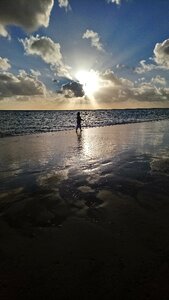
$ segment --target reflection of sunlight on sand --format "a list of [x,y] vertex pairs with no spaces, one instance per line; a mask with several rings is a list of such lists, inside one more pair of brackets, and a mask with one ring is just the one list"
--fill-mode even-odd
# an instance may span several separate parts
[[90,130],[90,134],[88,134],[88,129],[84,131],[83,133],[82,146],[82,154],[84,158],[92,159],[96,158],[101,155],[102,152],[104,158],[105,150],[108,150],[108,149],[106,148],[111,147],[110,151],[111,149],[112,155],[115,151],[116,147],[116,141],[114,140],[112,144],[112,141],[111,141],[106,144],[106,139],[103,134],[101,139],[100,136],[100,135],[103,129],[101,128],[91,128],[93,129],[89,129]]
[[153,129],[154,133],[152,136],[152,124],[151,122],[147,124],[147,131],[145,136],[145,127],[143,122],[143,124],[139,124],[141,125],[140,127],[138,137],[142,140],[138,141],[138,142],[142,144],[143,148],[144,146],[145,145],[149,145],[153,148],[154,146],[155,150],[157,146],[162,144],[163,142],[165,130],[164,129],[162,126],[159,126],[159,122],[153,122]]

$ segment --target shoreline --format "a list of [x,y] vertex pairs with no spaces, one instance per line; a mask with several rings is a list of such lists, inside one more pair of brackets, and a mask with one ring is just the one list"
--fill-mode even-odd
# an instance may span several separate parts
[[[28,136],[37,135],[54,133],[63,132],[71,132],[75,130],[76,126],[74,128],[66,129],[55,130],[47,131],[39,131],[31,133],[16,134],[14,135],[10,134],[6,134],[6,135],[0,132],[0,139],[6,138],[17,137]],[[102,125],[87,127],[82,126],[82,130],[90,129],[95,128],[109,127],[113,126],[122,125],[128,125],[144,123],[155,122],[168,121],[169,119],[169,118],[161,118],[163,119],[151,120],[136,121],[130,122],[132,121],[122,123],[118,123],[107,125]]]

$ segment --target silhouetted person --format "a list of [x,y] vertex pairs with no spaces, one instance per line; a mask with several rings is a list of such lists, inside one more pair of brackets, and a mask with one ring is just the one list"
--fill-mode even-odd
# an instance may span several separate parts
[[77,115],[77,119],[76,132],[77,134],[77,130],[80,129],[80,133],[82,129],[81,128],[81,121],[83,121],[80,115],[80,112],[78,112]]

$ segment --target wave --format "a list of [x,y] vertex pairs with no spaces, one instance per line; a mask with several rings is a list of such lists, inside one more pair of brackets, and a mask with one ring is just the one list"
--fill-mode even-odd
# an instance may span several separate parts
[[[2,137],[40,133],[60,131],[71,130],[75,128],[76,124],[76,117],[77,111],[0,111],[0,137]],[[109,126],[113,125],[133,123],[156,121],[162,120],[169,119],[169,109],[117,109],[115,110],[85,110],[81,111],[81,115],[83,120],[82,126],[86,128],[93,127]]]

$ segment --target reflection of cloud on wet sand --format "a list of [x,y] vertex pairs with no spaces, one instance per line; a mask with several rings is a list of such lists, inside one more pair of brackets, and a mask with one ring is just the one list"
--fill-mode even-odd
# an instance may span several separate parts
[[79,189],[77,190],[79,190],[83,193],[93,193],[96,191],[94,190],[89,186],[81,186],[77,188]]
[[[165,203],[166,195],[168,191],[168,175],[169,171],[168,164],[167,148],[164,148],[162,143],[164,132],[167,134],[167,130],[160,131],[162,124],[159,122],[154,129],[154,124],[139,124],[101,128],[83,130],[80,143],[74,131],[67,134],[61,133],[54,135],[48,134],[37,137],[29,137],[30,143],[27,143],[26,157],[27,162],[22,151],[26,149],[22,144],[26,137],[21,138],[21,143],[22,149],[19,148],[19,140],[16,147],[13,158],[18,167],[23,166],[24,173],[18,173],[13,178],[13,172],[9,173],[6,180],[6,184],[10,180],[11,188],[13,185],[13,191],[6,192],[5,190],[1,193],[0,202],[13,203],[6,207],[4,212],[9,223],[13,226],[22,226],[22,224],[28,224],[36,226],[55,226],[60,224],[73,215],[84,216],[90,219],[97,215],[97,221],[106,219],[106,214],[113,214],[113,209],[122,206],[122,199],[128,203],[137,203],[140,207],[148,208],[149,198],[152,199],[151,203],[152,207],[156,207],[161,188],[161,194],[164,199],[160,205]],[[157,146],[151,145],[149,135],[153,136],[153,129],[159,136],[161,131],[161,138],[156,139]],[[12,154],[10,149],[10,166],[16,166],[12,161]],[[18,194],[13,192],[15,186],[20,188]],[[152,157],[160,157],[162,160],[152,160]],[[47,164],[45,170],[43,163],[46,157]],[[13,139],[8,141],[11,148]],[[161,154],[161,148],[163,149],[163,160]],[[32,151],[36,152],[32,158]],[[8,155],[4,151],[3,155]],[[7,150],[7,144],[4,150]],[[32,149],[29,153],[29,147]]]
[[22,187],[17,187],[19,188],[15,188],[8,191],[4,191],[0,193],[0,208],[8,206],[8,205],[13,203],[22,199],[24,195],[24,188]]
[[37,182],[39,186],[47,188],[48,186],[51,190],[52,189],[58,188],[59,185],[62,181],[67,179],[68,177],[68,169],[64,169],[64,170],[53,171],[46,174],[41,175],[37,178]]
[[97,195],[97,198],[103,200],[103,201],[107,201],[107,199],[112,200],[114,199],[112,192],[108,190],[100,190]]

